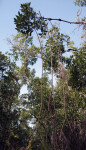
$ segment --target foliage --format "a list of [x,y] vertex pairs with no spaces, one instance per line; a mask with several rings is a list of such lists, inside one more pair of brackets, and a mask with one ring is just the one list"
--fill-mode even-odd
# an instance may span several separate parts
[[[4,55],[0,53],[0,59],[1,57],[0,66],[0,148],[1,150],[6,149],[11,149],[15,147],[17,149],[19,149],[22,145],[25,146],[27,142],[26,138],[24,141],[22,138],[23,136],[28,137],[27,130],[29,129],[27,125],[26,128],[24,123],[22,127],[21,126],[21,121],[23,117],[23,115],[21,119],[19,124],[20,112],[19,106],[18,108],[19,102],[18,98],[20,91],[20,85],[16,76],[14,76],[15,64],[11,63],[8,58]],[[25,121],[26,120],[23,120],[23,124]]]
[[81,90],[86,87],[86,57],[85,53],[86,51],[86,47],[82,47],[79,52],[75,54],[75,59],[74,57],[70,66],[70,80],[69,81],[73,88],[76,88],[77,90]]
[[46,27],[47,25],[43,19],[42,18],[41,20],[39,15],[41,14],[39,14],[34,11],[32,7],[30,7],[31,3],[24,3],[26,4],[21,4],[21,12],[18,11],[18,16],[17,14],[15,19],[14,17],[14,22],[16,25],[16,27],[17,31],[21,32],[25,34],[29,34],[28,33],[31,35],[34,30],[39,30],[43,33],[46,33]]
[[48,38],[46,40],[44,52],[44,60],[43,58],[44,62],[44,68],[50,71],[51,65],[51,56],[52,58],[52,65],[54,72],[58,72],[57,71],[62,60],[63,60],[62,55],[63,54],[65,53],[65,48],[64,44],[69,42],[69,37],[67,35],[61,34],[58,27],[54,25],[53,25],[51,29],[49,31]]
[[73,2],[77,5],[82,6],[86,6],[86,1],[84,0],[76,0]]

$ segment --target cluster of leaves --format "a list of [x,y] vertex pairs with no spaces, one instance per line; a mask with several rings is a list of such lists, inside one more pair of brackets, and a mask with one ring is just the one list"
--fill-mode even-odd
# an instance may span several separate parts
[[34,8],[30,7],[31,3],[24,3],[26,4],[21,4],[21,12],[18,12],[18,16],[17,14],[15,19],[14,17],[14,22],[16,25],[17,32],[18,31],[23,33],[26,34],[30,33],[29,34],[31,35],[34,30],[39,30],[43,33],[42,34],[44,33],[45,35],[47,28],[47,23],[42,19],[39,18],[41,17],[40,14],[36,13],[33,9]]
[[77,89],[80,90],[85,87],[86,87],[86,54],[85,56],[86,51],[86,47],[82,47],[80,51],[76,54],[75,59],[71,60],[72,62],[70,66],[70,75],[71,75],[70,79],[69,83],[70,81],[70,84],[72,87]]
[[74,3],[79,6],[86,6],[86,1],[84,0],[75,0]]

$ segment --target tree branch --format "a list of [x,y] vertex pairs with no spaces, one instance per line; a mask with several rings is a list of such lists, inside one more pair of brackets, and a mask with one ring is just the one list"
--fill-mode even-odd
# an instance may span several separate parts
[[65,22],[71,24],[82,24],[80,25],[85,24],[86,24],[86,22],[85,21],[73,22],[65,20],[58,18],[59,19],[53,18],[48,18],[40,17],[40,19],[42,19],[52,21],[56,21],[54,20],[59,21]]

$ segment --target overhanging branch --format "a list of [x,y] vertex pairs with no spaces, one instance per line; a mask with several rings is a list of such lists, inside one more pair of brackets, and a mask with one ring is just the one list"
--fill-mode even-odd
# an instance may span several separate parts
[[65,22],[71,24],[82,24],[80,25],[86,24],[86,22],[85,21],[73,22],[65,20],[58,18],[59,19],[54,18],[50,18],[40,17],[40,19],[42,19],[52,21],[60,21]]

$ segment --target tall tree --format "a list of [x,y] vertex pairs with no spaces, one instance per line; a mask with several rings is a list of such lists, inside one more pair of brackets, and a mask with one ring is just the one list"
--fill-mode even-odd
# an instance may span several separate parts
[[[1,52],[0,54],[0,149],[3,150],[15,149],[17,150],[21,148],[22,146],[26,146],[28,142],[29,134],[30,129],[27,120],[28,122],[28,118],[25,118],[25,115],[21,115],[23,110],[23,108],[20,108],[20,105],[19,96],[21,84],[20,85],[17,75],[14,73],[16,72],[15,70],[16,68],[15,63],[11,63],[9,59],[4,55]],[[24,135],[24,140],[23,138]]]

